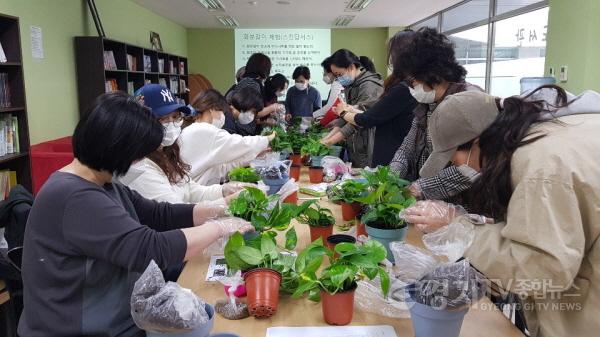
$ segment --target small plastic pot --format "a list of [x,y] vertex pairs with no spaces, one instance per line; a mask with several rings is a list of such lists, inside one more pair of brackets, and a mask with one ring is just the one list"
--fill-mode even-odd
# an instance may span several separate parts
[[215,314],[213,306],[205,302],[205,309],[209,317],[209,321],[205,324],[194,329],[193,330],[179,333],[166,333],[160,332],[146,331],[146,336],[149,337],[210,337],[210,332],[213,328],[214,324],[214,318]]
[[356,234],[357,238],[362,235],[366,237],[368,237],[368,233],[367,233],[365,224],[363,223],[359,220],[357,220],[357,229]]
[[309,170],[309,179],[310,183],[316,184],[317,183],[321,183],[323,180],[324,173],[323,172],[323,168],[321,167],[310,167]]
[[343,220],[345,221],[349,221],[355,219],[360,212],[362,208],[362,204],[356,202],[352,203],[341,202],[342,216]]
[[298,191],[294,192],[283,200],[283,203],[292,204],[296,205],[298,201],[298,197],[297,192]]
[[322,167],[322,162],[323,156],[311,156],[310,163],[311,166],[316,167]]
[[387,250],[387,258],[390,262],[395,263],[393,254],[390,249],[389,244],[394,241],[403,241],[407,233],[407,226],[399,229],[383,229],[372,227],[366,224],[366,230],[369,237],[380,242]]
[[289,158],[292,162],[292,165],[297,166],[301,166],[302,164],[302,158],[300,154],[291,154],[289,157]]
[[281,279],[281,274],[274,270],[263,268],[258,268],[246,272],[243,277],[245,281],[247,294],[247,304],[250,315],[254,316],[256,318],[267,318],[273,316],[277,311],[279,300],[279,290]]
[[338,159],[341,155],[342,149],[344,149],[340,146],[334,145],[330,147],[330,151],[329,155],[334,157],[338,157]]
[[289,179],[288,177],[284,177],[286,178],[276,179],[268,179],[264,178],[262,179],[265,184],[265,185],[269,186],[269,189],[267,193],[268,195],[272,195],[277,193],[281,188]]
[[289,172],[290,178],[293,178],[298,182],[300,178],[300,174],[301,166],[299,165],[292,164],[290,168],[290,174]]
[[354,285],[353,289],[332,295],[325,291],[321,291],[322,309],[324,319],[327,324],[334,325],[346,325],[352,322],[354,307],[354,296],[356,285]]
[[[340,243],[356,243],[356,238],[350,235],[342,234],[334,234],[327,237],[326,242],[326,243],[329,249],[334,250],[335,246]],[[334,252],[334,256],[337,257],[340,255]]]
[[324,227],[310,226],[309,225],[310,231],[310,236],[311,242],[316,241],[319,237],[323,239],[323,243],[327,243],[326,242],[327,237],[331,236],[333,231],[333,225],[332,225]]

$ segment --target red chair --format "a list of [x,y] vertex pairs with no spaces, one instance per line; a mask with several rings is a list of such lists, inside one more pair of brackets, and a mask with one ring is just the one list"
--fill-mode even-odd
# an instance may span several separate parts
[[71,162],[74,158],[72,147],[72,137],[69,136],[30,146],[31,156],[32,175],[33,191],[35,196],[52,173],[58,170]]

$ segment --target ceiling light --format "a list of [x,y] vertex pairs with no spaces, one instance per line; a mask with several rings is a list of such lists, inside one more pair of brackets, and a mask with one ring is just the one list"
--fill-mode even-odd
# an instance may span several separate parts
[[220,0],[198,0],[198,2],[210,12],[221,11],[225,11],[225,9],[223,5]]
[[216,16],[217,20],[227,27],[237,27],[239,26],[236,20],[230,16]]
[[334,26],[343,27],[348,25],[355,17],[354,15],[344,15],[337,17],[334,21]]
[[258,1],[249,1],[248,3],[253,6],[257,5],[258,3]]
[[291,2],[287,1],[279,0],[281,1],[276,1],[277,4],[284,5],[289,5],[290,3]]
[[353,12],[362,10],[369,6],[373,1],[374,0],[350,0],[347,5],[345,11],[351,11]]

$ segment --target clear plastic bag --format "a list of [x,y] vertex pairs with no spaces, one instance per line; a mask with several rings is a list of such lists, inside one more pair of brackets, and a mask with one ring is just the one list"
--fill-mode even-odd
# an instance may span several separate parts
[[424,234],[422,238],[424,245],[436,255],[446,256],[451,263],[461,258],[473,242],[475,234],[473,225],[469,223],[458,222],[454,222],[449,225],[442,227],[436,231],[430,233]]
[[345,175],[350,174],[350,168],[344,161],[337,157],[331,156],[325,156],[322,160],[321,164],[323,168],[324,177],[332,178],[327,181],[332,181],[336,179]]
[[423,276],[434,269],[440,264],[431,253],[425,250],[403,242],[390,242],[390,249],[394,255],[395,265],[392,271],[394,277],[406,283],[418,280]]
[[241,272],[238,271],[235,275],[223,277],[219,280],[222,283],[228,294],[228,298],[218,300],[215,304],[215,311],[225,318],[231,320],[236,320],[250,317],[246,303],[239,301],[236,295],[237,294],[241,295],[242,291],[245,295],[245,287],[241,289],[245,282],[241,276]]
[[146,331],[175,333],[176,332],[183,332],[195,329],[209,322],[209,316],[206,311],[204,302],[188,289],[182,288],[176,283],[172,282],[165,283],[162,273],[155,262],[151,261],[148,267],[135,283],[131,298],[131,314],[134,321],[139,328]]
[[409,311],[403,297],[405,284],[398,280],[392,279],[390,293],[388,297],[384,299],[379,283],[378,277],[373,280],[364,280],[358,282],[358,286],[355,292],[354,302],[356,307],[360,310],[376,314],[387,317],[396,318],[406,318],[410,317]]
[[286,198],[291,195],[295,192],[299,191],[299,186],[295,179],[291,178],[285,183],[277,193],[279,196],[279,198],[282,202]]

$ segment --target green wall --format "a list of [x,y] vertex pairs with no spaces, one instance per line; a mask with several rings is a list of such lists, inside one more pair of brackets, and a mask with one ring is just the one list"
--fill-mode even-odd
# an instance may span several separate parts
[[600,91],[600,44],[599,40],[600,34],[600,1],[596,0],[550,0],[550,6],[547,39],[546,70],[547,75],[550,67],[554,67],[558,79],[560,66],[568,65],[568,81],[560,84],[566,89],[577,94],[584,90],[589,89]]
[[[235,71],[234,56],[234,30],[228,29],[188,29],[188,53],[190,73],[201,73],[210,80],[214,87],[224,93],[233,83]],[[386,43],[388,36],[388,28],[368,28],[364,29],[331,29],[331,52],[343,48],[349,48],[359,56],[364,55],[373,59],[379,73],[386,74],[387,63],[386,58]]]
[[[90,34],[96,36],[94,25],[83,0],[0,0],[0,13],[16,16],[20,18],[21,37],[24,73],[26,88],[30,135],[32,144],[69,135],[71,134],[78,120],[78,109],[73,37]],[[167,51],[183,55],[187,54],[186,29],[155,14],[127,0],[95,0],[107,36],[122,41],[145,46],[149,46],[149,30],[160,33],[163,46]],[[32,59],[29,38],[30,26],[42,27],[44,54],[45,59]],[[137,25],[132,25],[134,16]]]

